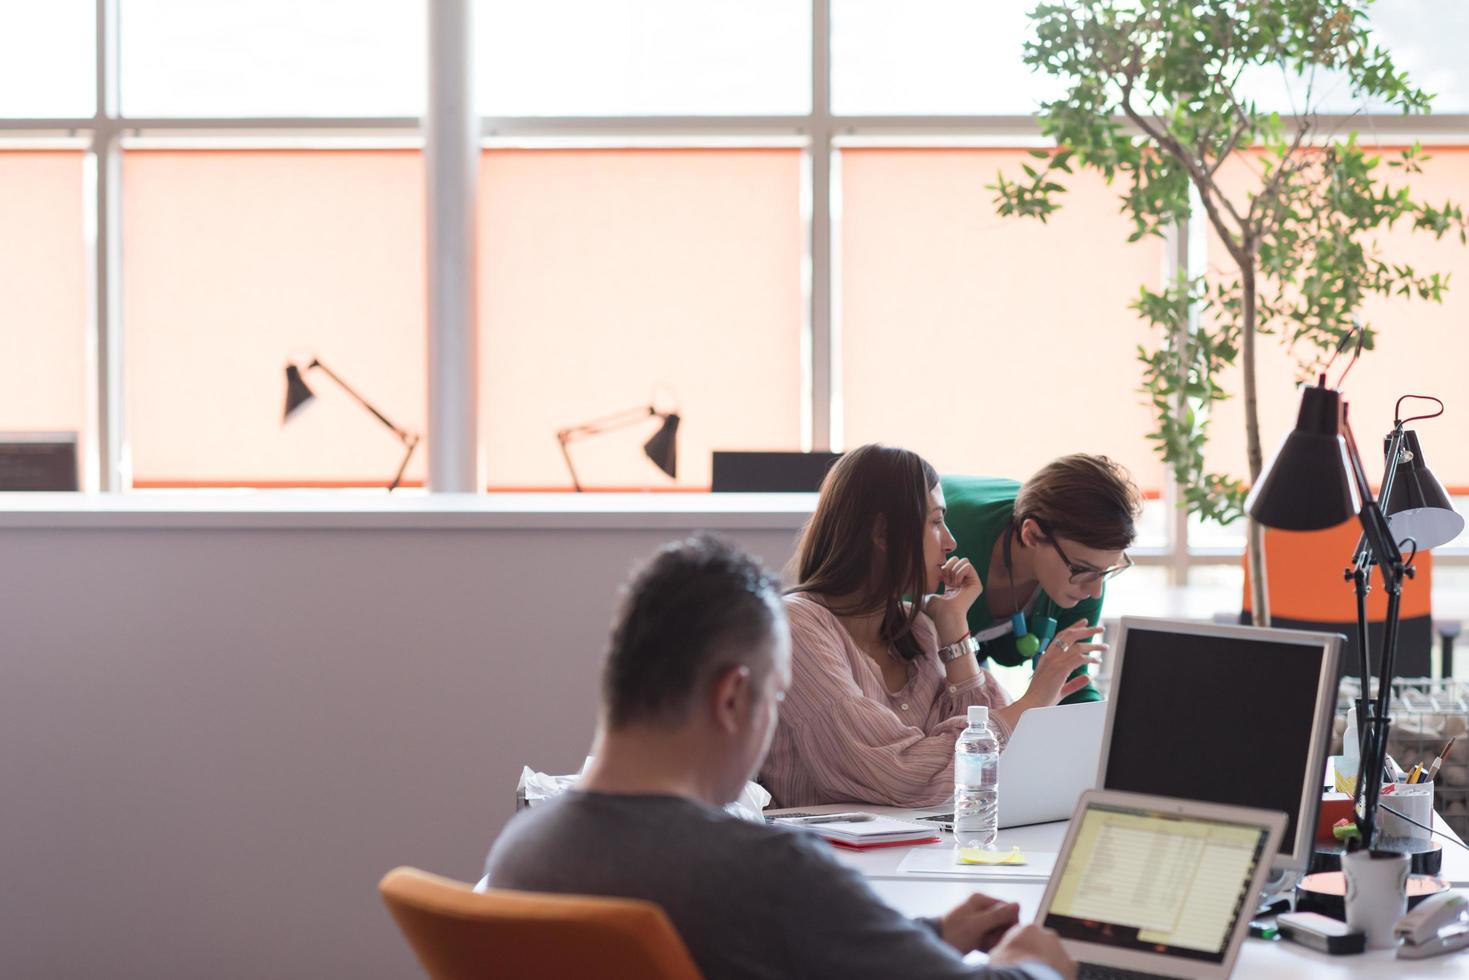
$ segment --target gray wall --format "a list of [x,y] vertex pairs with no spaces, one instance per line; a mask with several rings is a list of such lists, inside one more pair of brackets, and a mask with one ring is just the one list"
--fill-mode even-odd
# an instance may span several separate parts
[[[14,519],[0,523],[0,871],[0,975],[8,977],[405,977],[418,971],[374,891],[379,876],[398,863],[466,879],[477,877],[486,847],[510,814],[520,765],[561,773],[578,768],[594,731],[598,665],[616,592],[631,563],[688,528],[583,528],[321,528],[34,526]],[[792,552],[791,520],[726,531],[778,568]]]

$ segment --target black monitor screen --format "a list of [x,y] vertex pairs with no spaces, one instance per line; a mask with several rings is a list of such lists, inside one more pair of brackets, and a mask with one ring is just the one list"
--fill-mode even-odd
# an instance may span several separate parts
[[1213,636],[1128,628],[1119,672],[1111,691],[1113,722],[1103,783],[1104,788],[1282,811],[1290,817],[1281,852],[1293,851],[1304,787],[1313,780],[1311,822],[1324,774],[1309,771],[1319,683],[1326,647],[1231,636]]
[[79,490],[76,436],[72,433],[0,433],[0,491],[75,491]]
[[818,492],[827,472],[842,454],[833,452],[717,451],[713,451],[711,491],[719,492]]

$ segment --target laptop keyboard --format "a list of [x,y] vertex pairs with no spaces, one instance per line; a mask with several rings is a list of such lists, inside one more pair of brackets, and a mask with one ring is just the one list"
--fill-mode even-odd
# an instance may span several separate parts
[[1079,963],[1078,980],[1171,980],[1161,975],[1088,963]]

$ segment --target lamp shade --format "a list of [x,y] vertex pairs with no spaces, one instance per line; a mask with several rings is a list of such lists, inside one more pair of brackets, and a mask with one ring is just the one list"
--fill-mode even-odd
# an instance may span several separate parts
[[1415,431],[1407,429],[1397,463],[1393,484],[1385,509],[1394,540],[1401,541],[1411,537],[1419,550],[1427,550],[1450,542],[1464,529],[1465,520],[1454,509],[1447,491],[1427,466]]
[[676,414],[663,415],[662,425],[644,445],[644,452],[655,465],[671,478],[676,478],[677,456],[676,436],[681,417]]
[[1287,530],[1308,531],[1333,527],[1356,515],[1363,503],[1353,479],[1346,440],[1341,433],[1342,400],[1339,391],[1319,386],[1304,387],[1297,422],[1253,487],[1244,505],[1248,514],[1265,526]]
[[285,370],[287,387],[283,421],[288,420],[297,411],[314,398],[314,394],[304,380],[300,370],[295,364],[288,364]]

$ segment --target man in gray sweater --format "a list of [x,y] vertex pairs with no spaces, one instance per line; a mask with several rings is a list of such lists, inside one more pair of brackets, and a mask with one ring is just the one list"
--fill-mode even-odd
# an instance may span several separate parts
[[[666,546],[638,573],[622,599],[603,676],[603,720],[594,763],[575,790],[512,819],[487,858],[488,883],[495,888],[636,898],[655,902],[668,914],[706,978],[846,977],[853,978],[1056,980],[1075,977],[1076,968],[1050,929],[1017,924],[1018,907],[977,894],[938,920],[909,920],[883,903],[857,873],[831,857],[825,844],[808,831],[763,826],[723,812],[763,762],[791,671],[789,635],[776,584],[754,559],[716,538],[701,536]],[[988,966],[967,965],[962,955],[974,949],[989,951]]]

